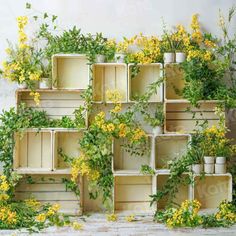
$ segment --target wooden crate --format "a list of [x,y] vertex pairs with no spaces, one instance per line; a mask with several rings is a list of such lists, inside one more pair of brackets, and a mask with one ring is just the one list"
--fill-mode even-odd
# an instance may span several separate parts
[[165,134],[161,135],[158,135],[155,139],[155,169],[158,170],[167,168],[167,162],[171,160],[173,160],[180,157],[186,153],[187,152],[188,144],[190,140],[190,135],[184,134]]
[[[176,196],[173,200],[175,203],[180,204],[185,200],[187,200],[191,198],[191,195],[190,190],[191,192],[190,186],[186,185],[180,184],[178,188],[178,193],[177,191]],[[156,177],[156,187],[157,191],[161,191],[167,180],[169,176],[169,174],[165,173],[167,174],[161,173],[163,174],[157,174]],[[163,209],[167,206],[168,202],[168,196],[164,196],[158,203],[157,201],[157,209]],[[183,174],[183,178],[185,178],[184,176]]]
[[123,145],[128,143],[126,139],[114,139],[113,144],[113,172],[129,173],[131,172],[132,173],[137,172],[135,173],[140,173],[141,167],[143,165],[147,165],[152,166],[152,162],[153,163],[151,150],[152,144],[152,138],[150,135],[148,138],[149,148],[150,146],[150,152],[143,156],[133,155],[127,151]]
[[[202,101],[199,103],[201,107],[197,108],[193,107],[190,103],[184,100],[176,102],[172,101],[168,102],[165,103],[165,110],[166,114],[165,121],[165,128],[164,132],[167,133],[173,133],[177,132],[184,133],[191,133],[196,127],[196,122],[202,123],[207,120],[209,125],[209,126],[216,125],[217,125],[219,121],[219,117],[215,114],[215,109],[218,101],[210,100],[212,101]],[[190,109],[191,111],[188,110]]]
[[102,205],[102,197],[101,192],[99,195],[97,199],[91,199],[89,195],[89,189],[91,188],[93,188],[88,185],[88,181],[86,177],[83,177],[82,191],[81,194],[82,211],[83,213],[98,212],[105,212],[106,210],[104,207],[103,203]]
[[177,93],[177,91],[182,91],[185,83],[183,77],[183,72],[180,68],[180,65],[178,64],[172,63],[170,64],[166,64],[165,67],[165,77],[164,88],[165,100],[182,99],[182,96]]
[[13,166],[14,170],[20,173],[39,173],[44,172],[48,173],[48,172],[52,171],[53,167],[52,156],[52,148],[53,144],[52,139],[52,131],[45,129],[39,131],[36,129],[29,129],[22,133],[15,133],[15,146],[14,151]]
[[195,181],[193,192],[193,199],[196,199],[200,201],[202,210],[203,209],[216,209],[222,200],[232,201],[232,178],[231,174],[227,173],[228,174],[217,174],[209,175],[211,174],[206,174],[204,178],[201,179],[201,177],[197,175],[196,175],[194,179]]
[[59,129],[54,131],[53,140],[54,145],[53,156],[53,169],[59,173],[61,172],[66,173],[70,173],[70,170],[67,163],[64,162],[62,158],[58,153],[58,152],[61,148],[63,152],[64,153],[70,157],[75,157],[75,158],[79,157],[80,153],[79,141],[82,137],[83,133],[82,129],[80,133],[75,129]]
[[[76,196],[74,192],[66,188],[66,185],[62,181],[63,178],[68,179],[72,176],[68,175],[31,175],[33,176],[24,176],[20,181],[16,188],[15,197],[18,200],[23,200],[31,198],[34,198],[39,201],[43,203],[49,203],[53,204],[57,203],[61,205],[60,212],[68,214],[78,215],[81,214],[81,206],[80,197]],[[78,185],[81,184],[79,180]],[[29,183],[29,177],[31,181]]]
[[[61,91],[55,90],[35,90],[40,93],[40,106],[37,106],[34,101],[32,96],[30,96],[30,90],[17,90],[16,93],[16,104],[18,105],[21,103],[25,103],[27,107],[31,107],[37,110],[42,110],[46,111],[49,117],[54,119],[58,119],[62,117],[63,116],[68,116],[72,118],[74,117],[74,113],[75,109],[82,105],[83,107],[84,103],[84,102],[81,96],[82,91],[75,91],[59,90]],[[87,121],[87,114],[85,114],[85,124]]]
[[[134,65],[130,64],[128,67],[128,71],[129,89],[128,87],[129,95],[129,101],[134,101],[133,97],[137,95],[142,95],[147,91],[147,87],[152,83],[158,81],[161,77],[162,79],[162,64],[158,63],[154,63],[150,64],[145,64],[143,65],[139,64],[138,66],[140,67],[140,71],[136,77],[135,78],[131,78],[131,74],[132,66]],[[163,85],[162,85],[157,89],[157,93],[153,95],[150,99],[150,102],[162,102],[163,100]]]
[[143,212],[153,212],[153,208],[151,207],[150,206],[150,195],[153,194],[153,187],[152,178],[151,176],[133,175],[115,175],[114,178],[114,210],[119,212],[122,211],[142,213]]
[[101,101],[112,102],[106,99],[106,91],[111,90],[116,90],[120,92],[122,97],[122,102],[127,102],[128,85],[127,80],[127,65],[124,63],[99,63],[93,65],[93,100],[97,102],[103,102]]
[[87,88],[89,84],[89,69],[88,60],[86,56],[85,55],[77,54],[57,54],[52,56],[52,71],[53,89],[87,89]]

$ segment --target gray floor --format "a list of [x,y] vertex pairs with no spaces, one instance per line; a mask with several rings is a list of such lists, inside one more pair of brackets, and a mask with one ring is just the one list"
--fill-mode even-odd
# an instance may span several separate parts
[[[81,235],[86,236],[93,235],[100,236],[104,235],[115,236],[124,236],[133,235],[138,236],[145,235],[150,236],[154,235],[159,236],[183,236],[187,235],[192,236],[200,236],[204,235],[209,236],[209,235],[220,236],[236,236],[236,225],[230,228],[225,228],[203,229],[199,228],[195,229],[187,229],[169,230],[164,226],[160,224],[154,223],[151,216],[137,216],[137,221],[133,222],[125,222],[124,216],[120,216],[117,222],[107,222],[105,215],[99,214],[94,214],[88,217],[76,218],[76,220],[84,225],[84,229],[80,231],[76,231],[68,227],[59,228],[53,227],[47,229],[39,234],[34,235],[51,235],[55,236],[70,235]],[[15,231],[3,230],[5,231],[0,231],[0,235],[9,235],[13,236],[20,235],[29,235],[24,231]]]

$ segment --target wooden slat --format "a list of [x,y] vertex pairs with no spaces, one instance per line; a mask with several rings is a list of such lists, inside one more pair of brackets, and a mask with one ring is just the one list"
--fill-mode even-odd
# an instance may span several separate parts
[[140,213],[144,211],[149,211],[147,212],[151,211],[150,204],[150,202],[121,202],[123,203],[116,202],[115,206],[115,210],[118,211],[130,211]]
[[199,112],[192,114],[194,113],[186,112],[167,112],[166,115],[166,119],[169,120],[184,120],[201,119],[219,119],[217,115],[213,112]]

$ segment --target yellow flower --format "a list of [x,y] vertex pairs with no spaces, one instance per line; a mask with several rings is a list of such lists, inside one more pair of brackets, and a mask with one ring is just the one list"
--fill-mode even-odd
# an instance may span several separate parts
[[134,132],[132,139],[135,141],[139,140],[144,137],[147,137],[146,133],[141,129],[139,128],[137,128]]
[[119,137],[125,137],[127,133],[127,128],[125,124],[124,123],[120,123],[122,124],[119,124]]
[[28,206],[36,209],[40,209],[39,208],[41,205],[41,203],[35,199],[26,199],[25,202],[27,206],[28,204]]
[[115,128],[114,124],[110,123],[108,124],[107,125],[107,131],[109,132],[113,132]]
[[211,48],[217,47],[215,46],[217,45],[213,42],[207,39],[204,41],[205,46]]
[[118,220],[118,216],[117,215],[113,213],[114,214],[112,214],[107,215],[106,219],[107,217],[107,221],[109,221],[114,222]]
[[46,218],[46,214],[44,213],[42,213],[36,216],[36,220],[40,222],[45,222]]
[[208,51],[204,54],[203,59],[206,61],[210,61],[212,56],[211,52]]
[[135,221],[135,215],[133,214],[130,215],[125,217],[125,219],[127,222],[131,222]]
[[106,93],[106,100],[110,101],[114,103],[119,103],[121,101],[122,97],[121,93],[117,90],[116,89],[114,90],[107,90]]
[[40,94],[37,92],[30,92],[30,96],[33,96],[34,97],[34,101],[38,107],[39,104],[40,106],[40,101],[39,97],[40,99]]
[[0,201],[7,201],[9,199],[9,195],[8,195],[4,193],[0,194]]
[[0,186],[0,191],[1,191],[5,192],[9,190],[10,186],[9,185],[6,181],[3,181]]
[[72,225],[73,229],[76,230],[82,230],[83,228],[83,224],[81,224],[77,222],[73,222]]
[[121,103],[117,103],[113,109],[112,108],[111,113],[117,113],[121,111]]
[[194,31],[196,31],[200,29],[199,20],[198,22],[198,17],[199,15],[198,14],[194,14],[192,17],[191,25],[191,29]]
[[23,29],[28,23],[28,17],[26,16],[19,16],[18,18],[17,16],[17,21],[18,27],[19,29]]

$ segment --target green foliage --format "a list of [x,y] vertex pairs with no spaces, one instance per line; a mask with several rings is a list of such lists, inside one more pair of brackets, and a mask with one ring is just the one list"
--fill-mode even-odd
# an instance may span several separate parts
[[151,176],[155,175],[155,172],[150,166],[146,165],[142,165],[141,168],[140,173],[144,174],[145,175],[153,175]]

